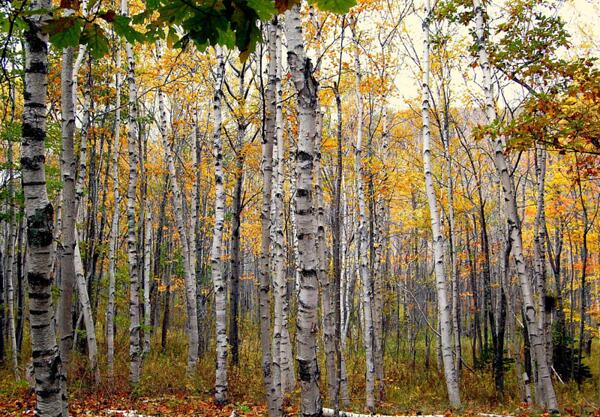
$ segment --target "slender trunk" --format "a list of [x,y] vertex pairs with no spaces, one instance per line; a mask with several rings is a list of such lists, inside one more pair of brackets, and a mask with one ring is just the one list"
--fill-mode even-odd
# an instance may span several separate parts
[[150,203],[146,201],[145,214],[144,250],[144,280],[143,284],[144,310],[144,325],[143,348],[143,353],[146,354],[150,352],[151,326],[151,317],[150,286],[152,281],[151,278],[151,259],[152,237],[152,220]]
[[215,396],[216,402],[222,404],[226,402],[228,389],[227,380],[227,322],[225,282],[223,275],[222,242],[225,208],[225,200],[223,170],[222,140],[221,136],[222,86],[225,73],[225,62],[220,47],[217,51],[217,67],[213,108],[214,127],[213,136],[213,152],[215,160],[215,218],[211,256],[212,275],[215,297],[217,352],[217,360],[215,386]]
[[369,266],[368,252],[369,248],[367,223],[366,202],[363,177],[364,171],[362,160],[363,114],[363,106],[361,90],[361,73],[358,41],[356,37],[356,26],[352,30],[355,44],[354,56],[356,76],[356,84],[355,88],[357,112],[356,121],[355,168],[356,182],[359,212],[357,249],[359,265],[359,273],[362,285],[362,299],[364,312],[363,333],[363,341],[365,349],[366,363],[366,407],[370,412],[374,412],[375,406],[374,388],[375,384],[374,343],[373,305],[373,288]]
[[444,258],[443,240],[438,209],[438,205],[433,182],[430,141],[429,106],[429,56],[430,52],[429,25],[431,15],[429,0],[425,0],[425,16],[423,22],[424,45],[422,93],[422,107],[423,129],[422,135],[423,145],[423,162],[427,196],[429,207],[433,239],[434,259],[434,265],[437,291],[442,358],[449,400],[452,405],[456,407],[461,406],[457,374],[454,366],[452,342],[450,308],[448,297],[446,277],[444,271]]
[[264,118],[262,144],[261,148],[262,154],[262,160],[261,164],[263,185],[261,215],[261,249],[258,263],[259,285],[259,309],[263,380],[265,386],[269,416],[273,417],[281,415],[282,400],[280,387],[276,386],[278,377],[273,375],[280,370],[273,363],[273,356],[278,352],[271,353],[271,317],[269,297],[270,285],[270,257],[269,253],[271,244],[270,225],[272,184],[273,174],[273,140],[275,135],[277,58],[277,44],[276,35],[278,22],[274,19],[268,24],[268,54],[270,59],[267,70],[267,84],[263,98],[263,112]]
[[534,225],[534,274],[538,292],[539,317],[538,317],[540,336],[545,347],[547,356],[548,367],[552,367],[552,343],[550,329],[550,324],[548,318],[550,311],[546,310],[546,250],[545,188],[546,164],[546,150],[538,146],[534,149],[535,155],[535,168],[537,184],[537,190],[536,213]]
[[[129,171],[129,178],[127,190],[127,249],[130,284],[129,291],[129,314],[130,318],[129,331],[130,338],[129,345],[130,372],[129,379],[130,384],[135,385],[139,382],[141,363],[139,294],[139,265],[137,245],[137,228],[135,211],[138,176],[139,157],[138,153],[139,131],[138,121],[137,86],[135,75],[135,58],[132,44],[126,42],[127,66],[127,80],[129,88],[128,117],[128,135],[127,140]],[[127,0],[122,0],[121,7],[123,16],[128,14]]]
[[75,276],[80,304],[81,304],[83,318],[86,331],[86,337],[88,352],[88,357],[90,361],[90,369],[94,377],[95,384],[100,383],[100,376],[97,359],[97,342],[95,332],[95,325],[93,319],[92,309],[86,280],[84,273],[84,269],[80,253],[77,233],[75,230],[74,264]]
[[230,282],[230,314],[229,341],[231,348],[232,362],[236,367],[239,363],[239,293],[240,277],[242,268],[241,249],[241,235],[240,237],[244,175],[244,160],[243,145],[247,127],[247,121],[245,117],[244,95],[245,91],[245,77],[246,67],[244,63],[239,72],[239,96],[238,100],[239,110],[239,118],[237,122],[237,137],[234,151],[236,154],[235,181],[232,208],[231,254]]
[[318,326],[318,290],[316,240],[317,231],[313,195],[313,176],[315,139],[319,136],[317,130],[317,102],[318,84],[312,75],[313,66],[310,59],[306,57],[299,5],[294,5],[285,15],[285,29],[288,42],[288,62],[293,83],[297,94],[298,128],[297,148],[295,158],[296,178],[295,211],[297,226],[299,281],[297,325],[297,357],[301,395],[301,413],[306,417],[322,414],[322,404],[319,386],[319,372],[316,354],[316,330]]
[[62,416],[67,417],[62,399],[64,394],[61,388],[60,380],[62,365],[55,333],[51,290],[53,279],[52,273],[53,243],[53,208],[48,199],[45,172],[45,143],[46,136],[48,64],[48,35],[42,31],[42,27],[50,17],[51,2],[47,0],[33,0],[30,5],[32,13],[27,19],[27,28],[24,35],[25,39],[24,108],[23,114],[21,159],[23,188],[27,223],[27,249],[28,253],[27,274],[29,289],[29,304],[32,351],[36,399],[36,414],[43,416]]
[[[15,309],[15,298],[14,289],[15,275],[19,279],[21,278],[14,273],[15,257],[15,247],[17,243],[17,227],[14,207],[16,204],[14,189],[13,168],[13,145],[10,141],[7,150],[8,178],[7,188],[8,186],[8,212],[9,216],[8,220],[7,251],[8,252],[6,273],[7,279],[7,297],[8,317],[7,315],[9,341],[11,348],[11,359],[13,372],[16,378],[19,378],[17,341],[16,332]],[[3,310],[1,314],[5,314]],[[63,386],[63,389],[67,387]]]
[[114,209],[111,225],[109,248],[109,270],[108,299],[106,317],[107,362],[109,377],[114,378],[114,333],[116,274],[116,257],[118,250],[119,233],[120,211],[119,170],[119,155],[121,120],[121,79],[120,75],[121,63],[121,48],[118,47],[116,54],[115,89],[116,91],[115,106],[115,118],[112,157],[112,166]]
[[61,82],[61,104],[62,120],[61,133],[62,139],[61,162],[61,172],[63,187],[62,192],[61,215],[61,233],[62,241],[60,245],[60,300],[57,310],[57,316],[59,346],[63,368],[62,384],[64,392],[67,392],[67,370],[70,359],[70,355],[73,344],[72,308],[75,279],[74,257],[75,237],[75,211],[76,207],[75,186],[76,166],[73,141],[75,128],[75,112],[73,82],[73,73],[74,53],[73,48],[66,48],[62,55]]

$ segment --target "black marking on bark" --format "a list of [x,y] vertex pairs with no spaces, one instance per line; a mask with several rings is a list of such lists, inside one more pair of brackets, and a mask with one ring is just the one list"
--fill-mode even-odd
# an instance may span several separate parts
[[311,381],[310,361],[301,359],[298,359],[298,365],[299,377],[300,381],[304,382],[308,382],[307,383]]
[[28,243],[33,247],[38,248],[48,246],[53,243],[53,206],[48,202],[45,207],[35,210],[34,214],[28,216],[27,221],[28,230],[27,231]]
[[[48,286],[52,283],[52,279],[49,278],[44,274],[39,273],[35,272],[28,272],[27,276],[29,285],[32,286]],[[34,293],[30,293],[29,296],[32,297]]]
[[[32,292],[30,292],[29,295],[30,299],[41,300],[49,299],[52,296],[48,293]],[[33,286],[31,283],[29,284],[32,286]],[[34,314],[32,311],[31,314]],[[49,285],[51,284],[46,284]]]
[[43,350],[33,350],[32,353],[32,357],[34,360],[39,358],[42,357],[54,354],[55,350],[53,349],[47,349]]
[[311,161],[313,160],[313,156],[309,153],[304,151],[298,151],[296,157],[298,161],[303,161],[301,162],[307,161]]
[[[46,137],[46,133],[45,130],[34,126],[29,123],[24,123],[22,126],[22,133],[23,137],[32,140],[40,142],[44,141]],[[44,155],[39,155],[34,158],[38,158]]]
[[32,62],[26,70],[27,73],[44,74],[48,73],[47,69],[47,65],[45,63],[41,62]]
[[55,387],[57,388],[51,388],[39,390],[36,390],[36,395],[43,399],[47,399],[56,395],[60,393],[60,387]]
[[47,53],[48,47],[47,43],[40,37],[40,30],[36,23],[30,20],[27,21],[29,28],[24,34],[29,47],[29,52],[33,54],[36,53]]

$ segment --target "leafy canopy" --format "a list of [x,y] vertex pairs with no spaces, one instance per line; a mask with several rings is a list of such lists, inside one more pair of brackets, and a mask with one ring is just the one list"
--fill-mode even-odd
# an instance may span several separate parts
[[[181,48],[192,42],[200,51],[211,45],[222,45],[231,48],[238,48],[242,59],[246,59],[261,39],[260,21],[267,21],[278,13],[282,13],[300,2],[302,0],[146,0],[144,10],[130,17],[123,15],[112,9],[103,9],[99,0],[91,1],[87,11],[83,11],[78,0],[61,0],[60,6],[52,10],[52,18],[45,23],[44,30],[49,34],[51,43],[58,48],[75,47],[81,44],[87,46],[94,57],[99,58],[109,52],[109,44],[107,32],[111,29],[130,43],[153,42],[159,39],[165,39],[169,47]],[[4,22],[15,22],[14,27],[25,27],[28,16],[34,13],[23,0],[14,0],[10,8],[0,10],[0,20]],[[356,0],[309,0],[321,10],[336,13],[345,13],[356,4]],[[12,31],[12,27],[4,23],[0,28],[2,32]]]

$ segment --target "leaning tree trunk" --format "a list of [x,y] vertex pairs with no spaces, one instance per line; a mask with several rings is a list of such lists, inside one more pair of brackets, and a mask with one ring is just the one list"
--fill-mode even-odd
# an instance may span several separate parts
[[42,416],[66,416],[62,402],[63,394],[60,382],[62,364],[56,340],[52,296],[53,222],[54,211],[47,195],[45,171],[45,143],[46,136],[48,64],[48,35],[42,31],[42,26],[50,17],[49,12],[51,5],[50,0],[32,0],[30,6],[33,13],[28,17],[25,35],[24,109],[23,113],[21,158],[22,178],[27,224],[27,249],[28,253],[27,274],[29,289],[29,305],[33,364],[35,380],[36,406],[36,414]]
[[[137,228],[135,212],[136,194],[137,190],[139,157],[138,153],[139,131],[138,125],[137,86],[135,75],[135,57],[132,45],[127,41],[126,46],[127,64],[127,80],[129,88],[128,119],[128,138],[127,142],[129,169],[129,180],[127,190],[127,246],[130,281],[129,296],[129,313],[130,319],[129,332],[130,336],[129,347],[130,370],[129,377],[129,382],[134,385],[139,382],[141,363],[140,330],[139,287],[139,267],[137,247]],[[127,15],[127,0],[122,0],[122,14]]]
[[369,269],[368,250],[368,238],[366,205],[363,176],[364,175],[362,159],[363,113],[362,95],[360,90],[361,78],[361,73],[358,42],[356,38],[356,26],[353,32],[355,44],[354,56],[356,73],[356,100],[357,112],[356,121],[355,170],[359,213],[357,249],[359,262],[359,274],[362,282],[364,318],[363,327],[363,342],[365,347],[366,365],[366,405],[369,412],[374,412],[375,405],[374,390],[375,384],[374,339],[373,308],[373,286]]
[[93,319],[92,309],[83,267],[78,240],[77,231],[75,231],[74,265],[75,277],[85,327],[86,331],[86,339],[88,350],[88,356],[90,363],[90,369],[94,376],[94,381],[96,385],[100,382],[100,376],[97,359],[97,342],[95,332],[95,325]]
[[313,66],[310,59],[306,57],[299,5],[295,5],[286,13],[285,26],[288,43],[288,62],[292,79],[297,93],[298,129],[297,147],[295,160],[296,170],[295,212],[297,225],[299,280],[297,324],[297,358],[301,391],[301,412],[305,417],[319,415],[322,411],[322,402],[319,387],[319,372],[316,354],[316,330],[318,326],[318,293],[316,239],[317,232],[313,198],[313,168],[315,140],[319,136],[317,130],[317,104],[318,84],[312,75]]
[[[531,345],[533,359],[537,366],[537,379],[542,386],[542,403],[550,409],[555,410],[558,404],[551,377],[547,359],[546,349],[539,333],[538,323],[529,271],[526,266],[523,249],[521,228],[512,169],[505,155],[505,139],[499,135],[493,139],[494,163],[501,185],[505,204],[510,242],[522,294],[524,315]],[[485,44],[485,32],[484,7],[481,0],[475,0],[474,4],[476,24],[476,40],[479,64],[483,73],[483,85],[485,97],[485,113],[488,123],[493,122],[496,118],[492,86],[490,65]]]
[[434,259],[434,265],[437,289],[442,358],[449,400],[452,405],[456,407],[460,406],[460,398],[457,373],[454,365],[451,328],[450,305],[448,299],[447,283],[444,271],[444,243],[441,229],[438,205],[433,182],[430,141],[429,102],[429,56],[430,52],[429,29],[429,23],[431,16],[429,0],[425,0],[425,16],[423,22],[424,47],[423,64],[422,99],[422,110],[423,128],[422,132],[423,148],[423,161],[426,190],[429,207],[433,239]]
[[217,352],[216,364],[215,397],[217,403],[222,404],[226,402],[228,389],[227,382],[227,321],[225,281],[223,275],[222,242],[225,208],[225,198],[224,187],[221,127],[222,119],[222,88],[225,72],[225,62],[220,47],[217,51],[217,66],[213,107],[213,152],[215,160],[215,219],[211,255],[212,277],[215,297]]

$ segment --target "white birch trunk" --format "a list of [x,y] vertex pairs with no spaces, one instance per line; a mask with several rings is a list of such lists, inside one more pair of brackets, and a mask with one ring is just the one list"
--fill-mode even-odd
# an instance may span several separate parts
[[295,386],[295,379],[292,346],[289,330],[289,304],[287,294],[287,284],[285,272],[284,212],[285,152],[285,144],[283,134],[284,121],[283,116],[282,62],[281,39],[283,30],[282,19],[277,20],[275,57],[276,63],[276,77],[275,81],[276,99],[275,130],[275,139],[277,146],[276,185],[276,225],[275,229],[281,250],[280,265],[277,274],[282,274],[276,277],[280,287],[280,294],[282,307],[281,324],[280,361],[281,385],[283,395],[291,393]]
[[[130,282],[129,295],[129,314],[130,318],[129,331],[130,338],[129,345],[130,372],[129,379],[130,384],[135,385],[139,382],[141,363],[140,328],[139,295],[139,264],[137,248],[137,228],[135,212],[135,207],[137,190],[139,157],[138,153],[139,131],[138,127],[137,86],[135,75],[135,58],[132,44],[126,42],[127,68],[127,80],[129,88],[128,119],[128,135],[127,140],[129,171],[129,178],[127,190],[127,247]],[[124,16],[128,14],[127,0],[122,0],[121,11]]]
[[121,79],[120,75],[121,63],[121,50],[120,46],[117,50],[116,62],[115,81],[116,98],[115,101],[115,119],[114,134],[112,156],[112,167],[114,206],[113,217],[112,217],[108,257],[109,259],[109,270],[108,299],[106,317],[107,360],[109,377],[113,379],[114,373],[114,336],[115,300],[116,274],[116,257],[118,250],[120,211],[119,170],[119,153],[121,121],[121,100],[120,96],[121,90]]
[[431,15],[429,0],[425,0],[423,27],[424,42],[422,94],[422,109],[423,129],[422,133],[423,147],[423,162],[427,196],[430,214],[433,240],[434,260],[438,303],[442,358],[449,400],[454,407],[460,406],[460,398],[457,373],[454,365],[452,341],[452,326],[448,296],[446,277],[444,271],[444,243],[442,235],[437,201],[433,182],[430,141],[429,104],[429,56],[430,52],[429,33],[429,23]]
[[[17,244],[17,229],[14,208],[15,202],[13,176],[13,144],[9,141],[7,150],[8,162],[8,192],[9,196],[8,207],[9,216],[8,223],[8,241],[7,248],[6,289],[8,313],[7,315],[8,325],[8,333],[11,350],[11,361],[13,372],[16,378],[19,379],[18,354],[15,321],[14,290],[14,262],[15,248]],[[0,314],[4,314],[3,310]],[[1,338],[5,335],[0,335]]]
[[221,405],[227,401],[228,388],[227,379],[227,321],[225,281],[223,275],[222,243],[225,209],[225,202],[221,129],[222,117],[222,86],[225,73],[225,64],[222,51],[218,47],[217,52],[217,65],[213,106],[213,154],[215,161],[215,218],[211,254],[212,277],[215,297],[217,352],[215,382],[215,401]]
[[356,76],[356,84],[355,88],[357,112],[356,121],[355,167],[357,194],[359,209],[357,250],[359,266],[359,273],[362,285],[362,299],[364,316],[363,327],[363,339],[366,361],[366,407],[370,412],[374,412],[375,406],[374,390],[375,386],[374,339],[373,308],[373,287],[369,268],[368,251],[368,238],[366,206],[363,175],[362,156],[363,114],[363,105],[360,87],[362,76],[361,72],[358,41],[356,35],[356,22],[353,31],[353,38],[355,43],[354,56]]
[[[262,157],[261,166],[263,181],[261,215],[261,250],[258,264],[259,284],[259,307],[262,371],[266,394],[269,417],[275,417],[281,415],[282,396],[278,381],[280,373],[277,365],[273,363],[273,355],[279,355],[277,351],[271,352],[271,316],[269,295],[271,283],[270,272],[271,224],[270,220],[272,203],[271,199],[273,176],[273,143],[275,135],[276,80],[277,74],[276,27],[277,23],[273,20],[269,24],[267,28],[269,64],[267,70],[267,85],[264,96],[264,133],[261,146]],[[277,328],[273,331],[279,330],[281,325],[276,311]],[[273,346],[275,350],[278,346]]]
[[285,155],[283,132],[282,92],[281,77],[281,20],[279,19],[270,25],[270,36],[274,36],[274,57],[272,61],[276,68],[275,73],[274,88],[276,93],[274,133],[275,150],[273,154],[273,159],[275,186],[274,185],[272,218],[274,257],[273,261],[274,277],[274,320],[273,349],[272,353],[273,359],[273,384],[276,390],[277,396],[281,398],[292,390],[294,385],[293,363],[290,337],[288,327],[288,313],[287,286],[285,270],[284,212],[284,185],[285,175],[284,171]]
[[51,2],[47,0],[32,0],[29,6],[33,12],[28,18],[28,26],[24,34],[25,40],[24,105],[22,131],[21,166],[27,225],[27,243],[28,259],[26,268],[29,287],[29,305],[32,352],[36,399],[36,414],[43,416],[66,416],[62,402],[63,394],[60,382],[61,369],[62,365],[56,340],[51,289],[52,285],[53,239],[53,208],[48,199],[45,172],[45,141],[46,137],[48,62],[48,36],[40,29],[50,17]]
[[[150,296],[151,274],[152,234],[152,224],[151,207],[149,202],[146,202],[145,215],[144,251],[145,255],[144,260],[144,280],[143,287],[144,309],[144,328],[143,349],[143,353],[146,354],[150,352],[151,326],[151,307]],[[197,323],[194,316],[191,320]],[[198,345],[196,340],[195,346]]]
[[61,130],[62,144],[61,155],[62,199],[60,213],[61,241],[60,260],[60,299],[57,311],[57,319],[59,343],[59,348],[63,365],[63,375],[61,381],[63,385],[63,391],[67,393],[67,370],[73,345],[72,309],[73,299],[73,291],[75,287],[75,276],[74,261],[76,204],[75,187],[76,165],[74,151],[75,111],[73,83],[73,65],[74,53],[73,48],[65,48],[62,55],[61,82],[61,105],[62,121]]
[[295,210],[297,227],[299,276],[300,280],[298,299],[297,328],[297,355],[299,378],[301,389],[301,413],[306,417],[322,414],[322,405],[319,384],[319,373],[316,355],[316,336],[318,324],[317,310],[318,306],[317,254],[315,248],[317,230],[315,218],[313,198],[313,168],[315,140],[318,136],[317,127],[317,102],[318,84],[312,75],[313,64],[305,55],[303,33],[299,5],[295,5],[285,15],[285,27],[288,44],[288,63],[290,67],[291,77],[297,93],[298,119],[298,134],[296,156],[296,179]]

